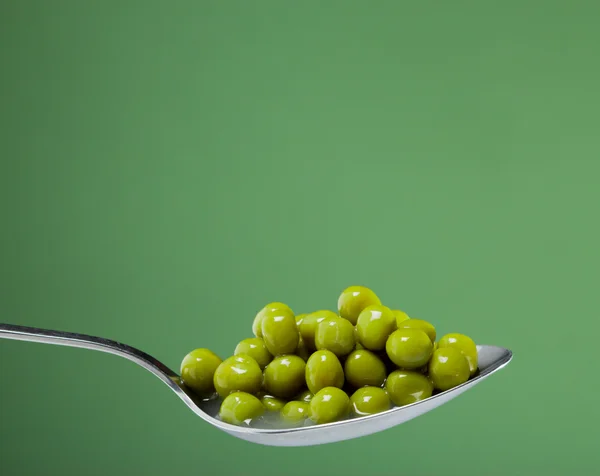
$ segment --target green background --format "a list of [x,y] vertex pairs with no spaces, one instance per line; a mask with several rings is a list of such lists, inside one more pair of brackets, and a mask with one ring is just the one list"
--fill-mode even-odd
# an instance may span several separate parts
[[534,1],[527,2],[273,1],[0,1],[0,321],[99,335],[140,347],[175,369],[187,351],[206,345],[225,357],[249,332],[254,313],[268,301],[285,301],[297,312],[334,307],[340,290],[351,284],[368,284],[387,304],[436,323],[439,333],[466,332],[478,342],[512,348],[516,357],[506,369],[451,403],[402,426],[357,440],[313,448],[268,448],[240,441],[206,425],[150,374],[122,359],[94,352],[10,341],[0,341],[0,472],[4,475],[206,474],[211,475],[410,475],[591,474],[599,464],[595,342],[598,329],[600,90],[598,2]]

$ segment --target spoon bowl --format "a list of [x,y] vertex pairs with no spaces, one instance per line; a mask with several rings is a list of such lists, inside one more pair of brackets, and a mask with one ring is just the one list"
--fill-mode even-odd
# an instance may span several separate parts
[[512,358],[512,352],[506,348],[484,345],[477,345],[479,367],[478,374],[463,384],[415,403],[391,409],[377,414],[353,418],[321,425],[314,424],[297,427],[284,427],[280,425],[250,426],[237,426],[223,422],[218,417],[219,406],[217,401],[201,401],[182,385],[178,375],[156,359],[137,349],[111,340],[86,335],[4,324],[0,324],[0,338],[52,344],[90,349],[117,355],[134,362],[152,373],[162,381],[197,415],[211,425],[235,437],[258,444],[272,446],[311,446],[352,439],[382,431],[401,424],[430,411],[448,402],[476,385],[508,364]]

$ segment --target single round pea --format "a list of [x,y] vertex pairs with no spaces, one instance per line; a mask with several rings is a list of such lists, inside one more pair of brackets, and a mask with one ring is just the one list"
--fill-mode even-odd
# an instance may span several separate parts
[[305,383],[305,369],[306,365],[303,359],[295,355],[286,355],[277,357],[265,368],[264,375],[264,386],[268,393],[281,398],[291,398],[299,392],[303,387]]
[[332,352],[338,357],[343,357],[347,355],[353,350],[355,345],[354,326],[347,320],[337,317],[324,320],[318,324],[315,336],[315,345],[318,350],[328,350]]
[[214,352],[204,348],[200,348],[192,351],[185,356],[181,363],[180,369],[181,379],[186,387],[190,388],[197,395],[205,397],[215,392],[215,389],[213,381],[215,372],[222,361]]
[[293,422],[299,422],[304,420],[309,417],[310,413],[310,404],[306,402],[296,401],[290,401],[285,405],[281,411],[282,418],[288,421]]
[[415,369],[427,364],[432,354],[432,344],[429,338],[425,332],[419,329],[413,328],[402,328],[393,332],[388,339],[386,345],[386,352],[391,361],[399,367],[406,369]]
[[260,400],[263,405],[267,411],[281,411],[287,402],[284,400],[271,395],[266,394],[262,396]]
[[313,395],[309,390],[305,390],[295,398],[295,400],[304,402],[308,403],[312,400],[313,396]]
[[271,311],[279,309],[282,309],[290,311],[293,314],[292,310],[286,304],[279,302],[273,302],[268,304],[264,307],[257,313],[253,322],[252,328],[253,334],[257,337],[262,338],[262,328],[261,326],[264,315],[267,311]]
[[225,359],[218,367],[215,372],[213,382],[217,392],[221,397],[225,397],[234,392],[244,392],[252,394],[256,394],[260,391],[263,379],[261,370],[257,362],[249,356],[242,354]]
[[469,364],[470,370],[470,375],[472,376],[476,373],[478,365],[478,354],[475,342],[469,337],[462,334],[452,333],[444,336],[439,340],[438,347],[439,348],[453,347],[459,350],[466,358]]
[[255,360],[260,366],[261,370],[265,368],[268,363],[273,359],[273,356],[269,353],[263,340],[255,337],[242,340],[236,347],[234,351],[234,355],[244,354],[249,356]]
[[263,338],[265,344],[269,352],[275,356],[279,355],[292,354],[296,351],[299,341],[299,333],[296,324],[295,318],[291,310],[281,309],[267,310],[264,314],[261,325]]
[[436,331],[433,325],[426,321],[419,319],[408,319],[399,323],[397,327],[400,329],[405,328],[419,329],[425,332],[429,337],[432,343],[436,341]]
[[396,318],[396,322],[398,327],[401,325],[399,324],[403,322],[406,320],[410,319],[408,315],[404,312],[400,310],[392,310],[393,313]]
[[226,397],[221,404],[219,415],[222,421],[239,426],[243,423],[249,425],[252,420],[262,415],[265,409],[263,405],[259,399],[253,395],[243,392],[234,392]]
[[353,410],[357,415],[367,415],[382,412],[388,410],[391,406],[390,400],[385,390],[378,387],[364,387],[355,391],[350,399]]
[[348,320],[354,325],[356,325],[359,314],[367,307],[373,305],[380,305],[381,301],[373,291],[363,286],[350,286],[342,292],[338,299],[338,310],[340,317]]
[[469,364],[466,357],[457,349],[453,347],[446,347],[444,348],[438,348],[431,358],[429,365],[429,376],[435,388],[442,391],[450,389],[464,383],[469,379],[470,371]]
[[334,319],[338,317],[334,312],[326,310],[320,310],[306,315],[299,326],[299,332],[305,344],[309,351],[313,351],[316,350],[315,340],[315,336],[318,325],[323,321],[327,319]]
[[384,349],[386,344],[387,339],[396,328],[396,318],[390,309],[381,305],[372,305],[364,309],[360,314],[358,318],[356,327],[360,343],[367,349],[376,351]]
[[315,423],[320,424],[332,422],[345,418],[349,412],[350,404],[348,395],[342,390],[336,387],[325,387],[315,394],[310,403],[310,417]]
[[344,383],[344,372],[341,364],[338,358],[331,351],[325,350],[321,350],[313,353],[308,360],[306,364],[305,374],[305,378],[308,389],[314,394],[326,387],[334,387],[341,388]]
[[426,376],[414,371],[410,371],[396,370],[389,375],[386,381],[385,387],[391,400],[395,405],[400,406],[407,405],[431,397],[433,390],[433,386],[431,382]]
[[386,379],[386,368],[384,362],[376,355],[372,352],[367,350],[356,350],[349,355],[344,363],[345,378],[353,387],[357,388],[369,386],[376,387],[381,387]]

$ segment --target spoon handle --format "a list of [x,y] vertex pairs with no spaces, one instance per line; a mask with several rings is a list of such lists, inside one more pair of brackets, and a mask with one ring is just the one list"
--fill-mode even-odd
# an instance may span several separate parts
[[179,380],[178,375],[153,357],[133,347],[108,339],[81,334],[6,324],[0,324],[0,338],[50,344],[95,350],[119,356],[134,362],[157,376],[175,390],[174,385],[180,390],[177,384]]
[[145,369],[157,377],[164,383],[195,413],[203,419],[207,421],[211,420],[210,416],[200,409],[194,395],[183,385],[179,376],[165,365],[156,359],[136,348],[108,339],[81,334],[0,323],[0,339],[9,339],[89,349],[116,355],[131,361]]

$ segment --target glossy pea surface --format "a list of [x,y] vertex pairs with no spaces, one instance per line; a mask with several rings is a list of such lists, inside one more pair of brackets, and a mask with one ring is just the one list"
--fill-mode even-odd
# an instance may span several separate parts
[[408,319],[403,321],[398,324],[397,328],[408,328],[419,329],[425,332],[429,337],[432,343],[436,341],[436,331],[434,326],[430,322],[419,319]]
[[478,354],[475,342],[469,337],[465,335],[456,333],[452,333],[444,336],[439,340],[437,347],[440,348],[452,347],[458,349],[466,358],[469,364],[471,377],[476,373],[478,366]]
[[453,347],[437,348],[431,359],[429,365],[429,376],[435,388],[442,391],[448,390],[466,382],[469,378],[470,374],[469,364],[466,358],[461,351]]
[[305,369],[306,365],[303,359],[295,355],[286,355],[275,358],[265,369],[264,374],[264,387],[268,393],[281,398],[290,398],[299,393],[305,384]]
[[365,349],[361,349],[353,352],[348,356],[344,364],[345,378],[353,387],[358,388],[368,386],[381,387],[386,379],[386,368],[384,362],[374,353]]
[[299,314],[295,316],[296,323],[297,327],[299,327],[303,321],[307,314]]
[[364,387],[355,391],[351,397],[350,400],[353,411],[358,415],[368,415],[382,412],[391,408],[390,398],[384,389],[377,387]]
[[320,310],[306,315],[298,327],[301,336],[308,350],[312,352],[312,351],[316,350],[315,337],[318,325],[326,319],[335,319],[339,317],[334,312],[327,310]]
[[200,348],[192,351],[186,355],[182,361],[180,368],[181,378],[186,387],[190,388],[196,394],[203,397],[209,396],[215,392],[214,382],[213,381],[215,372],[222,362],[221,358],[208,349]]
[[234,392],[226,397],[223,401],[220,408],[219,415],[222,421],[235,425],[248,424],[254,419],[259,417],[264,413],[265,409],[263,405],[259,399],[253,395],[243,392]]
[[263,395],[260,400],[264,407],[268,411],[281,411],[287,402],[280,398],[270,395]]
[[396,319],[397,326],[399,327],[401,323],[409,319],[410,319],[407,313],[404,312],[400,310],[392,310],[393,313]]
[[261,369],[264,369],[269,362],[274,358],[267,349],[262,339],[254,337],[242,340],[236,347],[234,351],[234,355],[244,354],[249,356],[255,360],[259,365]]
[[286,404],[281,411],[281,415],[283,419],[292,422],[300,422],[304,420],[309,417],[310,413],[310,404],[306,402],[298,401],[291,401]]
[[350,286],[342,292],[338,299],[338,312],[341,317],[348,320],[351,324],[356,325],[358,317],[365,308],[372,305],[380,305],[381,302],[377,295],[369,288],[362,286]]
[[392,333],[386,343],[386,352],[391,361],[399,367],[407,369],[416,369],[423,366],[428,362],[432,354],[432,345],[431,341],[425,332],[419,329],[409,328],[401,328]]
[[240,391],[252,394],[256,394],[260,391],[263,379],[261,370],[257,362],[249,356],[240,353],[239,355],[230,357],[222,362],[215,371],[213,382],[216,390],[221,397],[225,397],[234,392]]
[[355,328],[348,320],[338,317],[323,320],[318,324],[315,336],[315,345],[317,350],[329,350],[338,357],[343,357],[349,354],[355,348]]
[[344,384],[344,372],[341,364],[337,356],[330,351],[326,350],[321,350],[313,353],[306,363],[305,376],[306,385],[313,395],[325,387],[334,387],[341,388]]
[[431,397],[433,390],[433,386],[430,380],[423,374],[413,371],[408,371],[398,370],[391,373],[387,378],[385,386],[390,399],[395,405],[400,406],[407,405]]
[[349,396],[342,390],[336,387],[325,387],[315,394],[310,403],[310,417],[315,423],[320,424],[333,422],[344,418],[349,414],[350,406]]
[[274,309],[265,312],[261,322],[262,336],[267,349],[273,356],[288,354],[293,354],[297,349],[299,341],[299,333],[293,313],[288,309]]
[[279,302],[271,302],[261,309],[256,315],[253,322],[252,328],[253,334],[257,337],[262,338],[262,330],[261,323],[262,325],[262,320],[266,312],[278,309],[284,309],[293,312],[286,304]]
[[311,390],[305,390],[295,398],[295,400],[300,401],[307,403],[308,403],[312,400],[313,396],[313,394],[309,391]]
[[381,350],[385,348],[386,342],[391,333],[396,329],[396,318],[390,309],[385,306],[379,305],[372,305],[364,309],[360,314],[357,321],[356,327],[359,341],[364,348],[375,351]]

